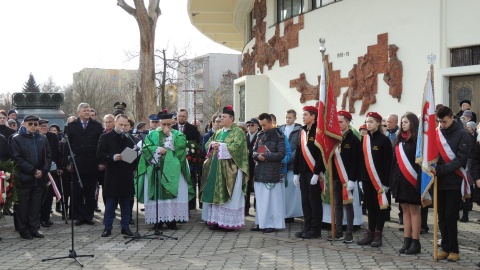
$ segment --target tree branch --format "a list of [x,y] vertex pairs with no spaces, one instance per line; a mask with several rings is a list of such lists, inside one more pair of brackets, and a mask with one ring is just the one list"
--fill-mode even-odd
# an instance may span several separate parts
[[136,9],[133,8],[124,1],[126,0],[117,0],[117,5],[121,7],[123,9],[129,14],[136,18]]
[[148,14],[150,18],[155,19],[153,18],[157,18],[161,15],[161,11],[159,6],[160,4],[160,0],[150,0],[149,3],[148,10]]

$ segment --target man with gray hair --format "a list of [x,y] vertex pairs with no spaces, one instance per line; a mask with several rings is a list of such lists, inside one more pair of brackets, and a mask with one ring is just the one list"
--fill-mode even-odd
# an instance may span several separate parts
[[[80,178],[79,180],[75,169],[70,163],[65,167],[72,174],[74,185],[74,209],[77,221],[74,224],[78,226],[86,223],[87,224],[94,225],[93,221],[94,211],[96,207],[95,198],[99,170],[104,169],[98,161],[96,155],[98,143],[99,139],[103,132],[102,124],[96,121],[91,118],[91,110],[89,104],[85,103],[79,103],[77,110],[78,118],[69,123],[65,128],[65,132],[71,145],[75,162]],[[68,152],[66,156],[71,155]]]

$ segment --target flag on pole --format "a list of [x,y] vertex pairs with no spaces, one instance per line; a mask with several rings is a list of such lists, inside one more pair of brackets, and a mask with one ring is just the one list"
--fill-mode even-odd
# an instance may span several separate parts
[[334,152],[335,147],[341,142],[342,136],[337,116],[336,104],[331,84],[328,82],[328,90],[326,87],[326,83],[327,79],[326,74],[326,63],[322,61],[321,75],[319,100],[316,135],[315,138],[315,145],[320,148],[325,166],[326,168]]
[[433,183],[434,174],[432,172],[436,165],[438,156],[438,152],[435,133],[437,124],[435,120],[435,105],[433,87],[432,76],[433,68],[428,73],[423,95],[421,114],[418,131],[416,153],[416,163],[420,165],[422,169],[421,176],[421,197],[422,205],[426,206],[432,203],[431,197],[428,191]]

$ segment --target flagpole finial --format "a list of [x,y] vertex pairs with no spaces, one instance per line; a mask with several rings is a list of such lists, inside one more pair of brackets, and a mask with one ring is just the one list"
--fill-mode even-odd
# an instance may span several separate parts
[[326,51],[325,42],[325,38],[320,38],[319,41],[320,42],[320,46],[319,50],[322,54],[322,58],[323,58]]
[[428,64],[433,65],[435,64],[436,59],[436,55],[432,53],[428,55],[427,58]]

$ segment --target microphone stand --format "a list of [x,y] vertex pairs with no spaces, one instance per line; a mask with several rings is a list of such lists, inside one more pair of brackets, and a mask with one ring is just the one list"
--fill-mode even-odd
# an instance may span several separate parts
[[65,198],[63,184],[63,180],[61,176],[62,175],[59,175],[61,191],[62,197],[61,196],[62,209],[62,213],[64,217],[65,221],[65,224],[68,224],[68,218],[66,214],[66,209]]
[[[163,240],[163,237],[157,237],[158,235],[162,235],[168,238],[172,238],[173,239],[178,240],[178,238],[165,235],[163,235],[163,232],[157,232],[158,228],[156,225],[156,229],[153,235],[149,234],[140,235],[139,230],[139,207],[138,194],[137,194],[136,207],[136,231],[133,236],[124,236],[125,240],[129,238],[131,239],[124,243],[127,244],[132,241],[136,240],[147,239],[154,239]],[[154,169],[155,185],[156,213],[156,220],[155,225],[158,221],[158,209],[157,186],[157,182],[158,180],[156,174],[156,168]],[[137,193],[139,188],[138,173],[138,166],[136,171],[137,187]],[[129,136],[131,135],[125,132],[126,137],[128,138],[136,145],[135,141]],[[141,149],[143,149],[144,141],[139,135],[140,142],[142,142]],[[150,149],[147,147],[148,152],[153,156]],[[137,150],[137,159],[139,158],[140,154]],[[155,166],[158,167],[158,162],[155,162]],[[151,166],[153,164],[145,159]]]
[[[42,262],[51,260],[71,258],[74,259],[81,267],[85,266],[76,258],[81,257],[94,257],[94,255],[77,255],[77,254],[74,248],[74,222],[73,218],[74,200],[74,195],[73,174],[70,183],[70,188],[71,192],[70,197],[71,202],[70,203],[71,225],[71,248],[69,252],[68,256],[57,257],[42,259]],[[83,186],[78,170],[75,160],[75,156],[72,150],[68,137],[67,132],[65,132],[65,136],[67,144],[69,149],[70,155],[68,159],[70,163],[75,169],[76,175],[77,175],[79,184],[81,189],[83,189]],[[64,218],[67,219],[67,217]]]

